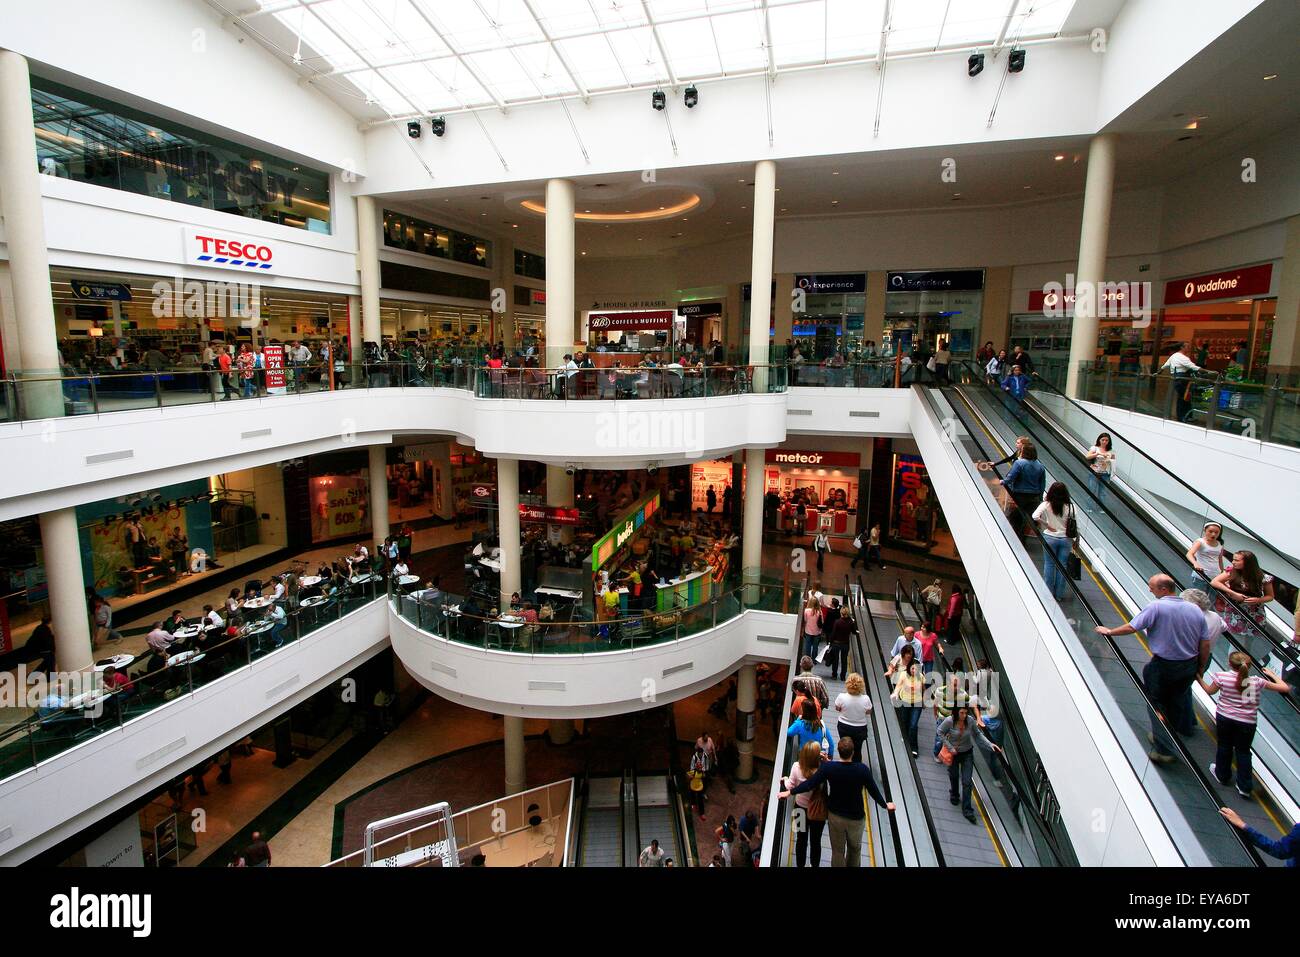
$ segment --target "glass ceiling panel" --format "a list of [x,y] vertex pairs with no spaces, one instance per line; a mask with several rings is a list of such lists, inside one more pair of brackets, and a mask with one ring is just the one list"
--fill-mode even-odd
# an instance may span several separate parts
[[[301,62],[322,73],[345,73],[327,84],[361,98],[371,97],[392,112],[406,116],[418,102],[422,112],[486,105],[496,100],[513,102],[665,83],[674,75],[683,81],[761,70],[769,65],[764,36],[771,34],[773,62],[778,70],[823,62],[874,58],[879,48],[885,0],[516,0],[300,0],[261,0],[264,9],[301,41]],[[1014,0],[894,0],[887,54],[922,53],[940,46],[987,45],[997,38]],[[1020,0],[1007,39],[1056,37],[1077,0]]]
[[834,59],[867,55],[874,56],[878,50],[885,0],[827,0],[826,11],[827,58]]
[[987,44],[995,41],[1001,29],[1011,5],[1009,0],[963,0],[952,4],[949,9],[947,19],[938,41],[941,46],[962,43]]
[[761,12],[753,10],[711,17],[711,22],[722,60],[723,71],[730,73],[765,67],[767,63],[767,55],[764,46],[763,18]]
[[814,3],[772,8],[769,12],[770,31],[773,41],[774,60],[777,65],[812,63],[824,60],[826,56],[826,7],[825,0]]

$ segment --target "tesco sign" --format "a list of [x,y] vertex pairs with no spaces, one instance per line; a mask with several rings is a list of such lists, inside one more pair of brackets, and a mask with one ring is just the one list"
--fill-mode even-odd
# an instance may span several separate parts
[[246,270],[271,270],[275,268],[275,245],[259,238],[239,236],[216,230],[187,228],[185,232],[185,251],[187,263],[194,265],[213,266]]

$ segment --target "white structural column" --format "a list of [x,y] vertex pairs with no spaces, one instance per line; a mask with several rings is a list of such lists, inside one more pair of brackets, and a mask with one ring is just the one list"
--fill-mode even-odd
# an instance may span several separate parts
[[388,484],[386,469],[387,447],[379,445],[369,446],[369,495],[372,518],[372,529],[374,541],[381,543],[390,533]]
[[521,551],[519,505],[519,462],[514,459],[497,459],[498,516],[500,559],[500,597],[498,606],[503,612],[508,610],[511,595],[521,589]]
[[[569,508],[574,507],[574,477],[568,474],[563,466],[546,465],[546,493],[547,505],[552,507]],[[574,527],[569,525],[553,525],[548,530],[548,534],[561,543],[568,544],[573,541]]]
[[771,285],[772,281],[775,201],[775,162],[761,159],[755,166],[754,178],[749,341],[749,362],[754,368],[753,391],[764,393],[767,389],[768,370],[762,367],[767,365],[769,354],[769,328],[771,309]]
[[739,762],[736,779],[737,783],[749,783],[755,779],[753,753],[754,749],[756,693],[756,664],[746,664],[739,668],[737,686],[736,742],[739,755]]
[[575,292],[575,185],[571,180],[554,179],[547,181],[545,230],[546,300],[545,308],[546,364],[550,369],[563,366],[563,355],[572,350],[574,338]]
[[[29,72],[26,58],[11,51],[0,50],[0,192],[15,316],[23,363],[22,373],[39,376],[58,376],[60,371],[39,174],[37,170]],[[63,390],[57,381],[21,386],[20,399],[25,416],[33,418],[63,416]]]
[[526,790],[524,719],[518,716],[503,715],[504,730],[505,790],[506,795],[518,793]]
[[359,363],[363,361],[362,334],[362,325],[361,321],[362,305],[361,297],[351,294],[348,298],[348,329],[349,351],[346,357],[351,363]]
[[56,669],[63,672],[81,671],[93,667],[93,660],[77,522],[74,507],[41,514],[39,518],[43,556],[48,586],[49,606],[55,638],[55,657]]
[[1113,188],[1116,137],[1112,132],[1096,136],[1090,141],[1078,262],[1075,278],[1075,300],[1066,391],[1069,396],[1078,398],[1079,368],[1081,363],[1094,361],[1097,353],[1099,304],[1096,294],[1104,277],[1106,263]]
[[372,196],[357,196],[358,264],[359,278],[361,289],[361,323],[363,340],[378,343],[382,340],[380,312],[380,267],[378,255],[379,227],[377,216],[377,204]]
[[745,467],[742,536],[742,580],[751,587],[746,589],[745,601],[756,602],[759,597],[757,585],[761,576],[762,562],[763,515],[763,480],[765,452],[762,448],[744,449]]

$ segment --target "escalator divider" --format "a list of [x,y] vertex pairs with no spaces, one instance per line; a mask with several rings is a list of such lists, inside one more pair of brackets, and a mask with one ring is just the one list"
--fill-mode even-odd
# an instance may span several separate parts
[[[778,733],[773,765],[773,777],[763,822],[763,840],[760,858],[760,867],[780,867],[785,858],[789,829],[786,822],[787,804],[792,802],[783,801],[779,796],[784,778],[791,768],[793,760],[788,737],[783,733]],[[793,705],[793,685],[802,651],[804,638],[802,606],[808,595],[809,579],[805,576],[800,589],[800,602],[796,612],[796,628],[792,658],[789,664],[786,692],[781,712],[783,716],[788,716]]]
[[[1192,757],[1176,733],[1171,729],[1165,735],[1182,763],[1190,770],[1205,796],[1218,808],[1219,804],[1216,793],[1204,771]],[[1102,635],[1106,643],[1123,672],[1130,680],[1148,711],[1163,718],[1159,710],[1151,699],[1142,680],[1112,636]],[[1094,626],[1101,626],[1101,618],[1073,579],[1069,577],[1064,566],[1050,551],[1048,555],[1057,566],[1063,581]],[[969,420],[956,403],[949,402],[949,406],[984,461],[990,461],[990,455]],[[1234,837],[1237,844],[1256,866],[1265,866],[1262,858],[1252,843],[1236,828],[1225,822],[1224,826]],[[941,409],[934,405],[933,396],[923,388],[920,393],[938,419],[945,419]],[[997,508],[997,502],[992,501],[993,511],[1002,511],[1002,517],[1007,526],[1002,533],[1009,543],[1015,539],[1005,512]],[[1024,521],[1031,517],[1012,499],[1012,506]],[[1028,567],[1033,568],[1032,559]]]

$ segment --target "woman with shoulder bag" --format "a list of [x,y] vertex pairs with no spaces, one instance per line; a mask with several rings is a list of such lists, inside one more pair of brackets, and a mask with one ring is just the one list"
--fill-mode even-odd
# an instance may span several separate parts
[[1047,491],[1044,501],[1035,509],[1032,517],[1041,534],[1043,543],[1043,576],[1049,589],[1058,600],[1064,600],[1069,594],[1067,572],[1074,539],[1078,534],[1074,508],[1067,488],[1063,482],[1054,482]]
[[[950,759],[942,762],[948,765],[950,789],[949,799],[951,804],[956,805],[960,803],[963,816],[971,823],[978,823],[971,803],[974,750],[975,742],[995,753],[1000,753],[1002,749],[988,739],[970,711],[968,703],[964,698],[958,701],[953,714],[943,720],[938,729],[938,733],[943,743],[944,752],[952,754]],[[961,788],[959,793],[958,786],[959,778]]]
[[[797,868],[803,868],[808,857],[809,846],[811,842],[811,866],[818,869],[821,858],[821,841],[827,818],[824,785],[810,791],[795,795],[794,799],[798,810],[795,817],[796,843],[795,854]],[[812,741],[802,747],[789,775],[783,783],[786,791],[796,787],[816,774],[823,760],[823,754],[819,742]],[[801,811],[803,820],[798,820]]]

